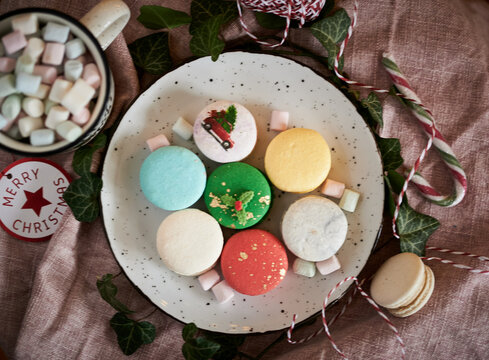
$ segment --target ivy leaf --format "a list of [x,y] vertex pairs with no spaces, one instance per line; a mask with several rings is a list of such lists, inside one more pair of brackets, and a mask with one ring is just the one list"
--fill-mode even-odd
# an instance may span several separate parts
[[216,61],[223,50],[225,46],[225,44],[219,37],[220,28],[223,23],[224,15],[218,15],[206,20],[199,29],[199,31],[194,35],[190,41],[190,49],[193,54],[197,56],[205,56],[210,55],[213,61]]
[[127,313],[132,313],[135,311],[130,310],[115,297],[118,290],[116,286],[112,283],[113,275],[111,274],[104,274],[101,279],[97,279],[96,285],[99,292],[102,298],[110,305],[119,312],[129,314]]
[[401,150],[401,147],[399,139],[393,138],[383,138],[375,134],[375,137],[381,154],[384,170],[385,171],[394,170],[403,164],[403,159],[400,154]]
[[[341,9],[334,14],[314,23],[310,28],[312,33],[321,43],[328,53],[328,67],[333,70],[334,60],[339,52],[339,48],[337,44],[345,39],[351,21],[348,15],[344,9]],[[343,66],[343,61],[340,57],[339,65],[340,71]]]
[[185,341],[190,341],[190,339],[194,338],[197,333],[198,329],[196,325],[193,323],[189,323],[185,325],[182,331],[182,337],[184,340]]
[[[386,187],[386,208],[389,212],[390,216],[393,217],[396,205],[397,199],[398,198],[394,198],[394,194],[400,194],[405,181],[404,177],[400,174],[395,171],[388,171],[387,176],[384,176]],[[403,202],[408,203],[407,196],[408,195],[404,194]]]
[[191,4],[191,19],[192,19],[189,31],[191,35],[196,35],[197,33],[202,31],[201,28],[208,19],[221,15],[220,21],[222,21],[221,25],[223,25],[236,18],[237,18],[238,14],[236,3],[232,1],[212,0],[193,0]]
[[190,24],[192,19],[189,15],[183,12],[175,10],[165,7],[153,5],[143,5],[140,9],[140,16],[136,19],[147,28],[152,29],[163,29],[167,28],[170,29],[178,27],[186,24]]
[[213,360],[226,360],[233,359],[237,356],[238,352],[238,347],[244,343],[245,339],[245,335],[230,335],[218,333],[214,333],[206,332],[206,337],[210,340],[219,344],[221,348],[213,355]]
[[245,209],[241,209],[243,210],[237,211],[237,215],[238,221],[240,224],[245,225],[248,219],[247,218],[247,211]]
[[119,312],[114,315],[110,321],[110,324],[116,333],[119,346],[125,355],[130,355],[136,351],[141,345],[150,343],[154,341],[156,332],[154,326],[150,323],[145,321],[141,322],[138,322],[128,318],[124,313]]
[[103,183],[101,178],[91,172],[75,180],[71,183],[63,194],[63,198],[67,203],[73,212],[76,219],[81,222],[92,222],[99,216],[99,206],[98,199]]
[[407,203],[403,202],[401,205],[396,223],[400,239],[400,244],[401,252],[411,252],[421,256],[425,256],[425,247],[428,239],[438,228],[440,224],[438,220],[430,216],[416,212]]
[[242,205],[244,205],[248,203],[253,199],[254,195],[254,191],[247,191],[243,193],[242,193],[239,198],[238,200],[242,202]]
[[286,19],[277,15],[269,13],[258,12],[254,12],[254,14],[259,25],[264,28],[271,29],[285,29],[286,25]]
[[373,92],[372,93],[371,91],[366,99],[362,99],[361,102],[362,106],[365,107],[368,111],[371,117],[375,122],[377,124],[381,127],[383,127],[383,113],[382,106],[377,95]]
[[73,157],[72,166],[74,171],[80,176],[87,175],[90,171],[93,155],[97,149],[103,148],[106,145],[107,137],[104,133],[99,133],[91,143],[82,147],[77,149]]
[[161,75],[169,71],[173,64],[170,54],[168,42],[168,33],[164,32],[159,32],[141,38],[128,45],[129,50],[135,65],[141,68],[152,75]]
[[225,194],[221,196],[221,202],[225,205],[229,207],[234,207],[235,201],[236,201],[232,196],[228,194]]

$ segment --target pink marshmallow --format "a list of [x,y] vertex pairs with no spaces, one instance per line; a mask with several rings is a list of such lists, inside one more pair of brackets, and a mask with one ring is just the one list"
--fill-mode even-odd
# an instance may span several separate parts
[[55,65],[60,65],[63,61],[65,50],[65,46],[64,44],[56,43],[47,43],[42,57],[42,61],[44,64]]
[[270,124],[270,129],[274,131],[283,131],[287,130],[288,126],[289,118],[289,112],[283,111],[273,110],[272,112]]
[[57,73],[56,68],[52,66],[40,65],[34,65],[33,75],[36,75],[41,76],[42,79],[41,82],[49,85],[53,84],[57,77]]
[[12,54],[22,49],[27,46],[27,41],[24,35],[21,31],[17,30],[16,30],[2,37],[2,42],[7,53],[8,54]]
[[71,120],[77,124],[79,125],[83,125],[87,123],[89,120],[91,115],[89,110],[86,107],[82,109],[78,114],[72,115]]
[[147,140],[146,139],[146,143],[151,151],[155,151],[157,149],[161,147],[168,146],[170,145],[170,143],[166,136],[163,134],[161,134]]
[[322,185],[320,190],[322,194],[336,198],[341,198],[345,189],[345,184],[340,182],[334,181],[336,180],[327,179]]
[[18,116],[15,118],[9,121],[4,127],[0,129],[1,130],[5,132],[9,131],[12,126],[18,122],[18,120],[22,118],[27,116],[27,114],[23,111],[21,110]]
[[318,262],[316,262],[316,266],[319,272],[323,275],[327,275],[331,273],[340,269],[341,265],[339,261],[336,256],[333,256],[325,260]]
[[6,57],[0,57],[0,72],[3,73],[9,73],[14,71],[16,64],[16,60],[12,58]]
[[234,291],[228,284],[225,280],[224,280],[212,287],[212,291],[214,295],[219,303],[224,303],[230,300],[234,295]]
[[210,289],[220,281],[220,277],[216,270],[213,269],[199,276],[198,279],[199,282],[204,291],[208,291]]
[[90,64],[85,65],[82,75],[83,80],[84,80],[91,86],[96,89],[100,86],[101,81],[101,77],[97,67],[94,63],[90,63]]

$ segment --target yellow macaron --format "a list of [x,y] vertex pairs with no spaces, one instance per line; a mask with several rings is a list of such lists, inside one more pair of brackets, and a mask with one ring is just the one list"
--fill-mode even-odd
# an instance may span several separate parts
[[377,304],[384,307],[395,316],[400,317],[407,317],[419,311],[428,301],[433,291],[435,282],[433,273],[431,269],[423,263],[421,259],[415,254],[411,253],[400,253],[390,258],[379,268],[372,281],[370,289],[372,297]]
[[315,189],[324,181],[328,174],[331,166],[331,153],[328,145],[320,133],[314,130],[299,128],[294,128],[283,132],[276,136],[270,143],[265,154],[265,170],[271,182],[279,189],[283,191],[297,193],[304,193],[309,192]]

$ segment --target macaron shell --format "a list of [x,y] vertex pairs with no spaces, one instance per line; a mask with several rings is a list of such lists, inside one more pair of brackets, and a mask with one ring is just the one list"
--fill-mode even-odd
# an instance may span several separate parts
[[377,304],[389,309],[393,309],[408,305],[418,296],[422,289],[425,281],[425,266],[421,259],[416,254],[410,253],[400,253],[390,258],[379,268],[372,281],[370,289],[372,297]]
[[283,132],[278,135],[272,140],[267,148],[265,155],[265,170],[270,180],[276,187],[285,192],[302,193],[309,192],[320,186],[328,175],[331,165],[331,153],[328,145],[320,133],[314,130],[299,128],[294,128]]
[[288,267],[288,261],[285,249],[279,240],[273,235],[267,231],[255,229],[241,231],[232,236],[226,243],[223,250],[221,258],[221,269],[224,277],[230,286],[237,291],[246,295],[258,295],[266,293],[276,287],[285,277]]
[[169,269],[179,274],[187,276],[194,276],[202,274],[214,266],[220,256],[223,246],[223,236],[221,228],[215,219],[207,213],[197,209],[184,209],[186,210],[177,211],[167,216],[160,225],[157,232],[157,250],[162,260]]
[[435,278],[433,272],[429,267],[425,265],[425,283],[421,292],[409,305],[405,306],[395,309],[389,309],[390,313],[397,317],[406,317],[412,315],[417,312],[424,307],[430,298],[434,289],[435,282]]

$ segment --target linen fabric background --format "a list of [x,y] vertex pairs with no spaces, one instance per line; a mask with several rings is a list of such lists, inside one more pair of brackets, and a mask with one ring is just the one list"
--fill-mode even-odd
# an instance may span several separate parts
[[[345,54],[345,70],[353,79],[388,89],[390,82],[380,63],[381,54],[387,51],[393,55],[424,103],[433,110],[439,128],[456,153],[468,176],[469,191],[463,202],[454,208],[443,208],[430,204],[411,189],[408,194],[411,206],[440,220],[441,226],[429,240],[430,245],[489,255],[488,235],[489,163],[489,3],[482,1],[407,0],[403,1],[370,0],[360,2],[358,23]],[[29,243],[15,239],[2,230],[0,234],[0,347],[11,359],[107,359],[124,358],[118,347],[115,334],[108,323],[115,311],[100,298],[95,285],[97,276],[121,271],[111,252],[100,219],[91,224],[80,224],[68,212],[59,229],[49,242]],[[430,301],[418,314],[405,319],[391,318],[407,345],[407,359],[486,359],[489,341],[489,280],[487,276],[477,275],[436,262],[429,262],[436,278],[435,290]],[[342,318],[330,329],[338,345],[349,357],[359,359],[391,359],[400,357],[400,350],[393,334],[364,300],[358,295]],[[129,24],[106,52],[116,82],[116,98],[111,123],[123,114],[133,99],[156,78],[146,76],[139,80],[126,45],[151,32],[136,21],[141,5],[156,4],[190,12],[190,0],[126,0],[132,12]],[[152,313],[148,318],[156,327],[156,339],[152,344],[141,347],[131,359],[182,359],[182,324],[154,307],[123,275],[115,281],[119,289],[118,297],[140,316]],[[413,117],[395,99],[383,99],[385,123],[382,136],[400,138],[406,165],[411,165],[427,141]],[[302,345],[290,345],[284,340],[268,352],[264,359],[339,359],[323,334]],[[46,0],[42,1],[0,0],[0,14],[21,7],[37,6],[57,9],[79,18],[98,1]],[[435,152],[431,151],[420,171],[438,188],[446,192],[452,190],[452,180]],[[385,259],[399,251],[398,241],[392,241],[389,223],[385,222],[380,248],[369,260],[362,276],[370,276]],[[170,44],[176,66],[190,57],[188,26],[170,30]],[[241,351],[254,356],[279,336],[280,332],[249,335]],[[290,39],[306,48],[323,53],[322,47],[309,32],[292,30]],[[224,34],[229,43],[237,45],[251,41],[236,22],[227,27]],[[71,166],[72,153],[49,157],[74,175]],[[294,333],[296,339],[305,336],[322,326],[318,318],[314,324]],[[1,169],[20,157],[0,150]],[[252,14],[247,13],[246,21],[256,34],[271,34],[255,25]],[[444,257],[473,266],[485,267],[477,261],[448,255]],[[320,73],[325,73],[325,65],[296,57]],[[352,14],[353,0],[344,0],[336,3]]]

